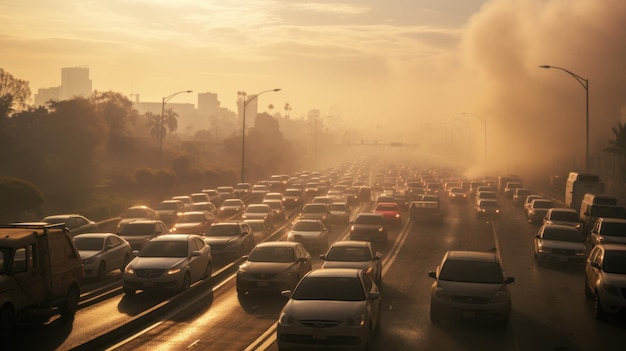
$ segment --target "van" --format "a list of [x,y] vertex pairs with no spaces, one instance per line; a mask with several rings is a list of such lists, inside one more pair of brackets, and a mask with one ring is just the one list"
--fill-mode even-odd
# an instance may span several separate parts
[[588,193],[593,194],[601,194],[605,193],[605,188],[604,183],[600,182],[599,175],[574,172],[570,172],[567,180],[564,198],[566,207],[573,208],[578,211],[580,211],[582,202],[584,195]]
[[580,219],[582,223],[582,236],[586,238],[589,234],[594,224],[598,218],[626,218],[626,210],[623,206],[611,205],[595,204],[589,202],[581,204],[580,213]]
[[613,206],[617,205],[618,200],[616,196],[609,194],[602,194],[586,193],[583,197],[582,203],[592,204],[607,205],[613,205]]

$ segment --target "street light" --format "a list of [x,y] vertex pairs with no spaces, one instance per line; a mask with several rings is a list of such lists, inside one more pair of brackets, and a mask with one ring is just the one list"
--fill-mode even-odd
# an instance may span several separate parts
[[190,93],[193,91],[189,90],[184,90],[186,91],[180,91],[172,94],[168,96],[162,98],[162,109],[160,121],[159,137],[160,141],[159,146],[159,166],[161,169],[162,165],[163,143],[164,133],[164,129],[163,131],[164,125],[164,114],[165,104],[171,99],[175,96],[182,93]]
[[474,114],[470,113],[463,112],[462,115],[468,115],[473,117],[477,119],[483,123],[484,131],[484,145],[483,166],[484,170],[482,171],[486,172],[487,156],[487,124],[485,119],[481,118]]
[[547,65],[541,65],[540,68],[550,69],[551,68],[558,69],[565,72],[570,75],[579,82],[585,90],[586,96],[586,118],[585,131],[586,135],[585,140],[585,171],[588,171],[589,165],[589,80],[582,77],[566,69],[560,67]]
[[252,101],[256,99],[261,95],[268,92],[277,92],[282,90],[279,88],[274,88],[276,89],[271,89],[263,91],[255,95],[252,95],[248,100],[245,92],[239,92],[243,97],[243,113],[242,118],[243,122],[242,129],[242,147],[241,168],[241,183],[245,183],[245,133],[246,111],[246,106]]

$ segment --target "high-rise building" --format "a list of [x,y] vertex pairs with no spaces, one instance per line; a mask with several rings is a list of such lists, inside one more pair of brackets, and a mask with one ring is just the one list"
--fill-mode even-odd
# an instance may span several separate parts
[[89,78],[89,68],[85,67],[69,67],[61,69],[61,90],[60,99],[63,100],[70,99],[77,96],[88,97],[92,94],[92,82]]
[[53,87],[49,88],[39,88],[37,93],[34,96],[34,102],[35,106],[45,106],[47,101],[53,100],[57,101],[60,99],[60,95],[61,91],[60,87]]
[[207,93],[198,93],[198,111],[202,117],[212,117],[217,115],[220,107],[220,102],[216,93],[205,92]]

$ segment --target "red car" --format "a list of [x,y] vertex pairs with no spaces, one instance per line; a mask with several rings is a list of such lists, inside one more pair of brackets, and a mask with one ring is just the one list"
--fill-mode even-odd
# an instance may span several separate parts
[[384,202],[377,204],[372,212],[375,213],[379,213],[383,215],[385,222],[392,223],[401,223],[401,211],[399,205],[396,203],[390,203]]

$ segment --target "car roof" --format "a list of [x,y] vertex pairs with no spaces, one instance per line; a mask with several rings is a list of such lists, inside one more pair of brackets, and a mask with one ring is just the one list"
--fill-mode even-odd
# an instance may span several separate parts
[[494,262],[498,261],[496,254],[492,252],[478,251],[448,251],[447,256],[447,260],[475,261]]
[[186,241],[191,237],[196,237],[201,238],[200,236],[193,234],[164,234],[149,240],[152,241]]
[[337,241],[331,245],[333,246],[331,247],[364,247],[369,246],[372,244],[368,241],[352,240],[340,240],[342,241]]
[[601,244],[597,244],[596,246],[604,248],[607,251],[626,251],[626,245],[622,244],[610,243],[603,243]]
[[354,278],[358,277],[358,274],[361,269],[351,268],[334,268],[332,269],[318,269],[314,270],[307,274],[307,277],[335,277]]
[[268,241],[257,244],[256,247],[295,247],[300,245],[300,243],[293,241]]
[[101,238],[111,236],[115,236],[121,239],[123,239],[117,235],[113,233],[105,232],[100,232],[98,233],[84,233],[76,235],[72,238]]
[[540,230],[545,231],[546,229],[549,230],[570,231],[574,231],[578,233],[578,229],[575,227],[570,225],[554,224],[544,224],[540,229]]
[[555,208],[557,207],[549,209],[549,211],[554,212],[570,212],[578,214],[577,213],[577,211],[575,209],[571,208]]
[[601,217],[597,219],[601,221],[602,222],[621,223],[626,223],[626,219],[616,218]]
[[82,217],[82,215],[76,214],[59,214],[57,215],[52,215],[44,217],[44,219],[51,218],[68,218],[78,216],[78,217]]
[[135,224],[152,224],[160,222],[162,222],[161,220],[151,219],[135,219],[137,220],[133,220],[127,223],[126,225]]

